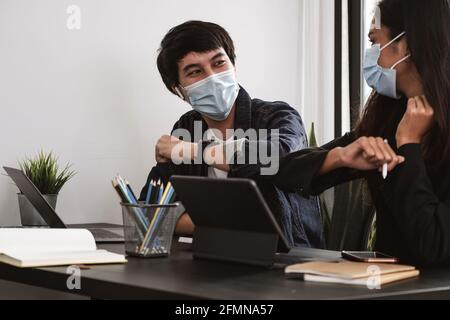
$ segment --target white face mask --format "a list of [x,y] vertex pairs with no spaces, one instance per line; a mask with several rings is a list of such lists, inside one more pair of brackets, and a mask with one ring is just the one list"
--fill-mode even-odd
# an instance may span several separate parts
[[378,62],[382,51],[391,45],[397,40],[404,36],[407,32],[403,32],[383,47],[378,44],[376,44],[366,50],[363,69],[363,75],[368,85],[381,95],[396,99],[398,99],[402,96],[398,93],[396,84],[397,76],[397,72],[395,69],[399,64],[407,60],[411,56],[409,55],[397,62],[389,69],[381,67]]
[[218,73],[204,79],[185,88],[183,88],[187,95],[187,100],[196,111],[207,117],[216,121],[222,121],[227,119],[237,98],[240,88],[236,80],[234,68],[224,72]]

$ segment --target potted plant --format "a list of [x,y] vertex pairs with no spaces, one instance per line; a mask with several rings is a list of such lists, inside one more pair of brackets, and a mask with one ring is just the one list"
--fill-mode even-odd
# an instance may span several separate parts
[[[59,193],[62,188],[76,173],[70,170],[71,165],[67,164],[63,170],[59,170],[58,162],[58,158],[54,156],[52,152],[48,153],[42,151],[34,158],[27,158],[19,163],[20,168],[38,189],[53,209],[56,209],[57,198]],[[23,226],[46,226],[46,223],[39,214],[34,207],[23,194],[19,193],[18,196],[21,220]]]

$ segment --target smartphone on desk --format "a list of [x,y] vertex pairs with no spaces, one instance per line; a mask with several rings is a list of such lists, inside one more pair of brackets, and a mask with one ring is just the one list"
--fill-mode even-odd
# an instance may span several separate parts
[[400,261],[396,258],[379,252],[365,252],[347,251],[343,251],[342,253],[342,257],[347,260],[356,262],[373,263],[397,263]]

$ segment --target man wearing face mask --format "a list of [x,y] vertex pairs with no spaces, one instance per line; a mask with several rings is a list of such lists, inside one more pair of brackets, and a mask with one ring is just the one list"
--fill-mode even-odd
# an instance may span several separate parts
[[[267,102],[252,98],[238,83],[236,78],[234,45],[226,30],[216,24],[198,21],[189,21],[171,29],[162,41],[157,63],[164,83],[169,91],[190,104],[193,110],[183,115],[173,126],[172,135],[165,135],[160,138],[155,147],[157,165],[151,170],[146,184],[142,190],[140,199],[145,200],[150,181],[161,179],[166,184],[171,175],[201,176],[215,178],[248,178],[256,181],[269,206],[280,224],[285,235],[292,246],[323,248],[324,243],[319,206],[316,196],[304,198],[295,192],[283,192],[267,179],[261,178],[266,165],[258,156],[255,162],[250,162],[249,150],[252,146],[267,147],[270,154],[282,156],[306,148],[309,144],[299,113],[284,102]],[[177,225],[177,234],[191,235],[195,227],[187,212],[181,218]],[[257,132],[262,129],[268,130],[267,136],[257,136],[256,140],[248,139],[237,139],[230,130],[245,132],[253,129]],[[186,130],[190,135],[190,140],[181,140],[176,136],[180,129]],[[210,151],[203,156],[211,159],[202,159],[202,152],[205,148]],[[236,152],[230,154],[224,151],[229,147]],[[234,201],[223,194],[223,201]],[[246,162],[235,161],[241,155]],[[196,131],[200,127],[201,141]],[[178,156],[184,161],[180,164]],[[275,137],[278,143],[273,144]]]

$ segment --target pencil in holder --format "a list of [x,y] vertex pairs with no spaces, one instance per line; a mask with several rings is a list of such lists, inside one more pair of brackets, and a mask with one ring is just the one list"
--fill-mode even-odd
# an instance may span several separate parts
[[166,257],[170,255],[172,241],[177,221],[184,212],[184,207],[179,203],[164,205],[154,205],[136,204],[121,203],[122,209],[125,243],[125,250],[127,255],[137,257],[143,258]]

